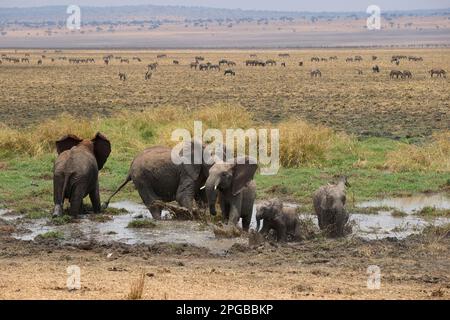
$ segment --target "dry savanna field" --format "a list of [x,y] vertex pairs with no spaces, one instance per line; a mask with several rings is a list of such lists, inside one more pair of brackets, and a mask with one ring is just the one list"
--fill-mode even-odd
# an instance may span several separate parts
[[[80,231],[86,220],[52,220],[50,213],[53,207],[52,166],[55,158],[54,141],[69,132],[88,139],[100,130],[111,140],[112,152],[99,177],[101,197],[105,199],[122,182],[135,155],[146,146],[169,142],[172,130],[179,127],[192,130],[194,120],[201,120],[208,128],[279,128],[281,168],[276,176],[256,176],[258,201],[273,197],[300,204],[301,214],[312,214],[311,194],[320,186],[345,173],[351,182],[347,205],[349,212],[372,216],[390,208],[382,207],[364,211],[355,205],[361,201],[404,196],[438,194],[448,198],[450,191],[450,77],[430,77],[430,69],[450,70],[450,49],[358,49],[257,50],[184,50],[162,51],[138,50],[0,50],[2,57],[28,58],[29,62],[12,63],[3,58],[0,67],[0,239],[0,298],[111,299],[222,299],[365,299],[369,298],[450,299],[450,225],[430,226],[423,232],[401,239],[393,237],[369,241],[353,235],[342,239],[327,239],[319,235],[298,243],[280,244],[268,242],[256,247],[248,245],[247,234],[219,254],[191,244],[172,243],[132,244],[97,241]],[[221,59],[234,61],[236,66],[222,66],[220,70],[199,71],[190,67],[196,56],[204,56],[204,63],[218,64]],[[68,291],[66,285],[68,265],[79,265],[82,273],[81,290]],[[381,290],[367,289],[367,268],[377,264],[383,272]],[[449,218],[450,210],[429,207],[416,216]],[[131,183],[116,199],[142,202]],[[27,235],[27,228],[38,224],[41,230],[33,241],[22,241],[19,235]],[[211,229],[212,220],[188,224],[198,234]],[[276,60],[276,66],[245,66],[245,60]],[[410,70],[412,78],[390,79],[391,70]],[[390,61],[394,55],[422,57],[422,61],[400,60],[399,66]],[[94,221],[98,225],[115,219],[117,213],[107,212]],[[134,296],[132,288],[143,272],[143,291]],[[68,60],[93,58],[96,62],[72,64]],[[147,64],[159,63],[146,81]],[[361,62],[345,62],[348,57],[362,56]],[[311,77],[310,71],[321,70],[322,77]],[[405,217],[407,213],[396,210],[391,216]],[[312,62],[311,57],[325,58],[329,61]],[[236,75],[223,75],[226,69],[232,69]],[[113,54],[108,66],[102,59]],[[126,75],[126,81],[119,80],[119,72]],[[371,71],[376,64],[380,73]]]

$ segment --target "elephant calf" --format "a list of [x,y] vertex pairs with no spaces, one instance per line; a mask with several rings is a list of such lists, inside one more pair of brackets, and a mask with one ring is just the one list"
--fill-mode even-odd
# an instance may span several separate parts
[[318,219],[319,228],[324,231],[329,237],[340,237],[345,235],[345,227],[349,219],[349,216],[345,209],[346,195],[346,191],[345,189],[349,184],[346,177],[341,177],[337,184],[330,184],[321,187],[313,194],[313,203],[316,215],[317,215]]
[[56,142],[56,147],[58,155],[54,165],[53,186],[54,184],[54,209],[53,216],[57,216],[62,215],[63,211],[64,200],[69,198],[70,206],[70,213],[73,217],[82,212],[83,204],[83,198],[89,195],[93,208],[94,212],[98,213],[101,209],[99,192],[98,173],[103,167],[109,156],[111,151],[111,146],[109,140],[102,133],[97,133],[92,140],[85,139],[83,140],[74,135],[69,135],[65,136]]
[[275,230],[278,242],[286,242],[288,234],[294,241],[298,241],[302,240],[301,229],[301,223],[295,208],[284,207],[282,201],[274,199],[276,200],[270,200],[262,205],[258,206],[256,215],[257,225],[257,231],[259,231],[261,219],[263,222],[263,226],[259,233],[264,235],[268,234],[271,229]]
[[257,169],[256,161],[252,161],[249,157],[236,158],[229,162],[221,163],[215,163],[209,170],[209,174],[205,186],[205,190],[209,207],[209,210],[212,215],[216,215],[216,202],[218,194],[223,220],[227,224],[235,226],[242,217],[242,226],[244,231],[248,231],[250,224],[253,210],[253,206],[256,195],[256,183],[252,180]]

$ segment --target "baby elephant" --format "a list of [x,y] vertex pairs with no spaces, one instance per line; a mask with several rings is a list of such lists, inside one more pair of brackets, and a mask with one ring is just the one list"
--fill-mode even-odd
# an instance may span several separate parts
[[345,211],[346,191],[345,189],[349,184],[346,177],[341,177],[337,184],[330,184],[321,187],[313,194],[313,203],[316,215],[317,215],[318,219],[319,228],[325,231],[328,236],[333,237],[340,237],[345,235],[345,227],[349,219],[349,214]]
[[54,165],[54,174],[53,178],[54,192],[54,204],[55,204],[53,216],[57,216],[62,215],[63,211],[64,200],[69,198],[70,206],[70,215],[75,216],[82,212],[83,204],[83,198],[89,195],[95,213],[100,212],[101,207],[99,193],[98,172],[102,169],[111,151],[110,141],[103,135],[98,132],[92,140],[85,139],[83,140],[74,135],[69,135],[65,136],[56,142],[56,147],[58,155]]
[[298,241],[302,240],[300,224],[300,220],[295,208],[289,207],[284,207],[282,202],[276,199],[270,200],[266,203],[258,206],[256,214],[257,226],[257,230],[260,230],[260,221],[263,220],[263,226],[260,233],[265,235],[272,229],[276,230],[277,241],[286,243],[288,235],[292,237],[294,241]]

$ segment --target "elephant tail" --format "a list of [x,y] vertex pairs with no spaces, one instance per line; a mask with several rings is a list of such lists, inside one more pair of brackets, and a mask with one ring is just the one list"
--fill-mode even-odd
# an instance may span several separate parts
[[62,189],[61,193],[61,198],[60,198],[62,201],[61,206],[64,203],[65,195],[67,187],[69,180],[72,175],[72,173],[68,174],[65,174],[64,176],[64,180]]
[[113,196],[114,196],[127,184],[132,180],[131,177],[130,173],[126,178],[125,180],[117,189],[108,199],[102,206],[103,209],[106,209],[108,207],[109,203]]

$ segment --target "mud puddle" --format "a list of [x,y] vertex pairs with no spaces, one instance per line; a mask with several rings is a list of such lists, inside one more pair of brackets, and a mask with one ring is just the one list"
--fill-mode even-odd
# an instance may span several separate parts
[[[75,222],[59,226],[49,224],[49,219],[19,219],[16,223],[19,231],[12,235],[17,239],[29,241],[34,240],[36,236],[52,231],[60,231],[64,236],[63,243],[76,244],[85,241],[94,241],[100,243],[118,242],[128,244],[183,243],[206,248],[211,252],[217,254],[223,254],[236,243],[247,244],[248,240],[246,236],[229,239],[217,239],[214,234],[212,226],[196,221],[171,221],[168,212],[163,212],[162,218],[168,220],[155,221],[154,228],[144,228],[140,229],[127,227],[131,221],[147,218],[151,219],[151,215],[144,205],[126,201],[111,203],[111,208],[124,209],[129,213],[111,216],[111,220],[100,222],[89,219],[89,215],[84,215]],[[426,226],[450,223],[450,218],[443,217],[431,218],[426,218],[416,215],[392,216],[391,212],[384,210],[374,214],[363,214],[355,213],[350,216],[350,221],[353,226],[353,236],[360,237],[370,240],[379,239],[390,237],[402,239],[412,234],[420,233]],[[379,201],[371,201],[359,204],[360,206],[377,205],[390,206],[396,203],[402,203],[404,208],[412,212],[420,208],[417,203],[405,202],[394,202],[390,199]],[[446,199],[435,195],[428,198],[426,202],[420,202],[424,206],[434,205],[438,207],[447,206]],[[1,219],[13,221],[21,216],[9,214],[7,210],[1,209],[0,214]],[[310,219],[317,225],[316,215],[302,214],[301,219]],[[255,208],[254,210],[250,229],[256,229],[255,213]],[[290,207],[296,204],[285,204]]]

